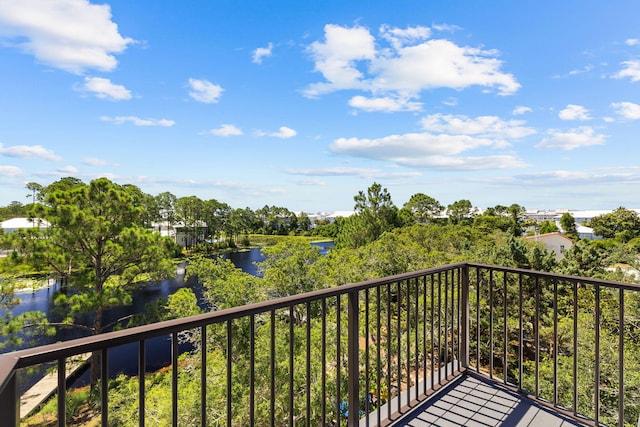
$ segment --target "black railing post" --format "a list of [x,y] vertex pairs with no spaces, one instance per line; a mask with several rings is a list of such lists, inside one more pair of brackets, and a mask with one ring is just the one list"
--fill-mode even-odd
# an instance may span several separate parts
[[359,391],[359,295],[358,291],[351,291],[348,295],[348,395],[348,426],[354,427],[359,425],[359,414],[360,410]]
[[469,305],[469,267],[466,263],[462,268],[461,283],[461,300],[462,305],[461,310],[461,332],[460,336],[461,342],[460,364],[465,368],[469,367],[469,316],[470,312]]
[[15,372],[11,372],[11,378],[7,380],[4,388],[0,392],[0,414],[2,414],[0,421],[0,425],[4,426],[13,427],[19,426],[20,416],[20,397],[18,391],[18,386]]
[[60,427],[66,427],[66,358],[59,358],[57,362],[58,371],[57,372],[57,379],[58,383],[57,390],[57,400],[58,416],[57,425]]

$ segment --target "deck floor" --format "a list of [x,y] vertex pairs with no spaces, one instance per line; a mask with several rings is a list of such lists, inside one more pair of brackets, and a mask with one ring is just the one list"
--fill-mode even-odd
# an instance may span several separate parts
[[484,427],[504,426],[533,427],[564,427],[581,426],[577,422],[562,416],[538,405],[531,401],[474,376],[464,375],[447,388],[411,411],[393,423],[393,427],[461,426]]

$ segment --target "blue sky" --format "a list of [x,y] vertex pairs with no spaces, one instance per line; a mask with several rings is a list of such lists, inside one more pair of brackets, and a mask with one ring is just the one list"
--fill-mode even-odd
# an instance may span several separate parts
[[309,213],[353,209],[353,196],[376,181],[386,187],[399,208],[416,192],[430,195],[445,205],[466,198],[479,208],[517,203],[529,209],[604,209],[640,207],[640,3],[635,0],[609,2],[586,0],[521,2],[509,1],[210,1],[114,0],[104,4],[82,0],[0,0],[0,206],[15,200],[28,204],[26,183],[33,181],[46,185],[64,176],[75,176],[86,182],[103,175],[121,184],[135,184],[148,193],[216,199],[237,208],[275,205]]

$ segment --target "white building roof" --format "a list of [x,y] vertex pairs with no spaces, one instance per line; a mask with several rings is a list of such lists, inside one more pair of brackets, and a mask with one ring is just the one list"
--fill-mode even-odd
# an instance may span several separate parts
[[36,218],[32,219],[26,218],[13,218],[8,220],[7,220],[0,223],[0,227],[7,232],[11,232],[18,229],[39,228],[46,228],[50,226],[48,222],[42,219]]

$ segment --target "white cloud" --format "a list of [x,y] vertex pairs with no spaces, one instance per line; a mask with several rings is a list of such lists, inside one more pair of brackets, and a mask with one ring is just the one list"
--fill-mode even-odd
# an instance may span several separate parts
[[83,163],[90,166],[104,166],[108,164],[105,160],[97,158],[89,157],[82,159]]
[[61,160],[61,157],[56,155],[53,151],[45,148],[40,145],[31,146],[21,145],[6,147],[6,148],[0,143],[0,154],[10,157],[27,158],[39,158],[47,160],[57,161]]
[[293,129],[283,126],[284,127],[280,127],[278,132],[274,132],[269,134],[269,136],[285,139],[287,139],[293,137],[297,135],[297,132]]
[[532,110],[530,107],[524,106],[517,106],[512,112],[513,115],[523,115],[527,113],[532,112]]
[[312,84],[303,92],[311,97],[341,89],[363,88],[367,86],[361,81],[363,74],[357,68],[354,62],[364,60],[374,60],[376,55],[375,40],[368,30],[362,27],[347,28],[336,25],[328,24],[324,26],[325,34],[325,42],[316,41],[308,47],[308,51],[311,55],[315,63],[315,71],[321,72],[328,82]]
[[372,177],[375,174],[381,171],[377,169],[344,167],[337,167],[333,168],[302,169],[289,168],[284,170],[285,172],[293,175],[316,176],[358,176],[368,178]]
[[191,90],[189,94],[194,100],[205,103],[217,103],[221,95],[224,90],[221,86],[212,83],[206,80],[196,79],[190,78],[188,82]]
[[80,90],[94,93],[97,98],[111,100],[115,101],[128,100],[132,98],[131,92],[122,85],[113,84],[109,79],[97,77],[85,77],[84,84],[78,88]]
[[591,119],[589,112],[585,107],[577,105],[572,104],[568,104],[567,107],[559,112],[559,118],[563,120],[576,120],[583,121]]
[[461,170],[472,170],[523,167],[525,163],[511,155],[499,155],[464,157],[459,155],[470,150],[485,148],[501,148],[505,143],[489,138],[474,137],[467,135],[455,135],[423,133],[410,133],[401,135],[392,135],[375,139],[339,138],[330,145],[330,149],[335,153],[370,159],[393,162],[401,166],[429,168],[437,168]]
[[423,175],[419,172],[386,172],[379,169],[371,168],[337,167],[333,168],[301,169],[288,168],[284,170],[286,173],[294,175],[311,176],[321,176],[325,177],[336,176],[356,176],[364,179],[385,178],[413,178],[421,176]]
[[293,180],[294,184],[302,186],[323,186],[327,184],[323,181],[318,179],[300,179],[296,180]]
[[516,168],[522,168],[528,166],[525,162],[513,155],[490,155],[488,156],[461,156],[457,157],[447,156],[434,156],[427,158],[412,158],[408,159],[404,162],[404,166],[435,169],[477,171],[482,170],[511,169]]
[[460,26],[447,24],[436,24],[432,25],[432,30],[443,32],[451,32],[451,33],[462,29]]
[[253,51],[252,60],[253,63],[260,64],[262,63],[262,59],[266,57],[270,57],[272,55],[273,43],[270,42],[266,48],[257,48]]
[[640,120],[640,105],[630,102],[618,102],[616,103],[612,103],[611,106],[615,111],[619,115],[626,119],[633,120]]
[[594,67],[591,65],[587,65],[581,69],[577,69],[571,70],[568,74],[571,76],[586,73],[590,72]]
[[24,174],[22,170],[19,167],[7,165],[0,165],[0,176],[10,177],[14,177],[23,176]]
[[551,149],[561,149],[566,151],[589,146],[600,145],[604,143],[607,137],[606,135],[596,133],[592,127],[587,126],[584,126],[564,132],[559,130],[552,129],[548,131],[549,136],[543,139],[540,143],[536,145],[536,148]]
[[117,24],[113,22],[109,5],[93,5],[87,0],[2,0],[0,4],[0,35],[7,44],[13,45],[34,56],[42,63],[74,73],[80,74],[88,69],[96,69],[102,71],[110,71],[116,68],[117,61],[114,55],[123,52],[134,40],[123,36],[119,33]]
[[414,46],[405,47],[394,56],[382,57],[372,65],[372,69],[376,74],[372,84],[375,89],[389,89],[405,93],[417,93],[423,90],[442,87],[459,90],[476,85],[486,87],[497,87],[500,95],[507,95],[516,92],[520,86],[511,74],[505,74],[498,71],[502,63],[495,58],[498,52],[466,47],[461,47],[447,40],[433,40]]
[[640,39],[635,38],[632,38],[625,40],[625,44],[629,46],[635,46],[640,44]]
[[119,116],[113,117],[103,116],[100,118],[102,121],[111,122],[117,124],[131,123],[137,126],[151,126],[170,127],[174,125],[176,121],[165,119],[144,119],[134,116]]
[[[498,51],[459,46],[445,39],[428,39],[431,29],[424,27],[412,27],[404,29],[381,26],[381,40],[377,42],[368,29],[358,26],[349,28],[336,25],[325,25],[325,41],[316,41],[307,48],[315,64],[315,70],[322,74],[326,81],[310,84],[303,92],[306,96],[313,97],[343,89],[360,90],[372,93],[377,96],[391,94],[394,99],[405,99],[418,96],[421,91],[436,88],[449,88],[459,90],[472,86],[496,88],[501,95],[508,95],[517,91],[520,85],[511,74],[500,72],[502,62],[497,59]],[[389,41],[390,47],[378,48],[381,41]]]
[[600,168],[589,170],[584,170],[574,171],[566,170],[544,171],[518,175],[514,176],[514,182],[520,185],[537,186],[573,186],[577,184],[585,183],[591,186],[598,184],[612,184],[617,185],[632,182],[640,182],[640,170],[636,167],[614,167],[612,168]]
[[412,102],[407,99],[399,99],[391,97],[379,97],[369,98],[359,95],[351,98],[348,103],[351,107],[363,110],[368,112],[379,111],[387,112],[408,111],[418,111],[422,109],[422,104],[417,102]]
[[404,29],[391,27],[385,24],[380,27],[380,31],[381,37],[390,42],[390,43],[395,50],[399,50],[404,46],[408,44],[414,44],[420,41],[429,39],[431,35],[431,29],[423,26],[411,27]]
[[63,167],[56,170],[59,173],[69,175],[77,175],[79,171],[78,170],[77,168],[71,165],[70,165]]
[[243,135],[242,130],[231,124],[224,124],[219,128],[210,130],[209,134],[210,133],[217,136],[221,136],[225,137],[230,136],[236,136]]
[[629,61],[622,62],[624,69],[617,73],[614,77],[617,78],[626,78],[626,77],[630,78],[632,82],[640,81],[640,60],[633,60]]
[[453,97],[449,97],[442,102],[444,105],[452,107],[458,105],[458,101],[457,98]]
[[430,132],[436,132],[452,134],[473,135],[500,140],[509,139],[517,139],[526,137],[534,134],[537,132],[532,128],[524,126],[525,121],[516,120],[505,121],[496,116],[480,116],[473,119],[463,115],[451,115],[435,114],[425,117],[420,121],[424,129]]
[[330,146],[330,150],[337,154],[389,162],[403,167],[460,170],[475,170],[517,168],[526,166],[525,162],[509,152],[499,152],[511,147],[510,141],[527,137],[536,133],[535,129],[524,126],[525,122],[520,120],[505,121],[495,116],[481,116],[473,118],[462,115],[433,114],[422,119],[421,124],[426,132],[390,135],[375,139],[357,138],[338,138]]

